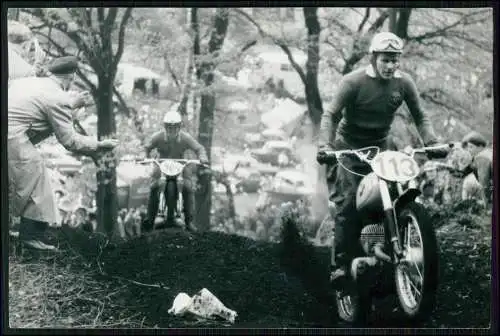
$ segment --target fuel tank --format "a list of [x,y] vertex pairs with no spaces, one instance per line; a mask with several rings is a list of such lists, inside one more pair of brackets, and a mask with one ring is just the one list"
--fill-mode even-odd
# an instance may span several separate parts
[[372,172],[362,178],[358,187],[356,195],[356,207],[359,212],[378,212],[383,211],[382,201],[379,188],[379,179],[376,174]]

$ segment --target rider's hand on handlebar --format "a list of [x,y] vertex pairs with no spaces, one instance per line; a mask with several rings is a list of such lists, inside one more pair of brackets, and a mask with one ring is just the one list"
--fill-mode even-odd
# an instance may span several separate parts
[[427,157],[430,159],[439,159],[447,157],[449,153],[449,148],[444,145],[435,144],[435,145],[433,143],[433,146],[444,146],[442,148],[438,148],[426,151]]
[[334,149],[329,145],[323,145],[318,148],[316,159],[319,164],[323,164],[327,163],[334,164],[336,159],[335,157],[329,157],[326,155],[326,151],[331,151]]
[[205,166],[209,166],[210,163],[209,162],[207,159],[200,159],[200,163]]

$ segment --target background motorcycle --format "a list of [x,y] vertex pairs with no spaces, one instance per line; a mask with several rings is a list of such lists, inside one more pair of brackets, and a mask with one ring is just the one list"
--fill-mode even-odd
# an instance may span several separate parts
[[203,164],[198,160],[174,159],[147,159],[139,162],[142,164],[153,163],[158,165],[162,174],[161,179],[164,185],[163,191],[160,191],[159,206],[159,215],[166,219],[175,219],[181,217],[182,197],[182,193],[178,192],[182,190],[183,179],[181,174],[187,165],[191,164],[195,164],[204,168],[210,168]]
[[415,186],[409,184],[420,172],[419,164],[412,158],[415,153],[422,152],[438,157],[439,153],[443,156],[443,149],[449,149],[452,145],[426,147],[415,150],[408,154],[389,150],[381,152],[379,147],[368,147],[355,150],[323,151],[320,163],[338,164],[351,173],[361,175],[344,167],[341,158],[345,155],[352,155],[371,166],[372,172],[363,177],[358,187],[356,195],[356,208],[362,219],[362,229],[359,242],[364,253],[352,261],[350,271],[346,281],[334,290],[340,319],[354,324],[364,324],[368,319],[372,306],[372,297],[385,297],[391,294],[396,294],[404,314],[411,319],[420,319],[431,313],[435,305],[435,296],[438,284],[438,247],[435,233],[432,223],[423,206],[415,201],[420,192]]

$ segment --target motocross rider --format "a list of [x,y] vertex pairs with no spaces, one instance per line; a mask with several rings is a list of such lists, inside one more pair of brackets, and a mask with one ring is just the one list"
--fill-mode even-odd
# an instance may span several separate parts
[[[182,119],[180,113],[174,108],[165,114],[163,121],[164,129],[155,133],[146,145],[145,151],[146,157],[150,157],[151,151],[156,148],[160,158],[179,159],[183,159],[184,153],[189,149],[193,150],[202,164],[208,165],[208,160],[206,152],[203,146],[199,143],[189,134],[181,129]],[[182,190],[183,200],[183,209],[186,229],[190,231],[196,231],[192,223],[194,208],[194,191],[195,183],[193,180],[195,172],[193,165],[187,165],[183,172],[183,186]],[[159,193],[162,187],[160,184],[161,172],[158,165],[154,165],[151,175],[150,196],[144,230],[148,231],[152,230],[159,206]],[[173,225],[174,218],[167,218],[167,225]]]
[[[325,150],[355,149],[370,146],[379,146],[381,151],[392,147],[388,135],[396,112],[403,102],[406,103],[425,145],[432,145],[438,142],[428,116],[421,106],[416,85],[410,75],[399,70],[400,60],[403,49],[403,41],[393,33],[381,32],[374,36],[369,47],[370,63],[368,67],[355,70],[341,79],[330,108],[322,116],[319,137],[317,160],[320,164],[325,163]],[[347,271],[354,257],[361,252],[359,244],[353,244],[359,236],[361,228],[355,205],[355,198],[358,185],[362,177],[352,174],[340,165],[334,170],[335,163],[328,163],[326,177],[331,201],[335,203],[335,210],[331,215],[335,220],[335,234],[332,250],[331,270],[330,279],[333,285],[348,275]],[[353,157],[346,156],[341,161],[347,169],[362,174],[370,173],[369,167]],[[447,153],[435,153],[442,156]]]

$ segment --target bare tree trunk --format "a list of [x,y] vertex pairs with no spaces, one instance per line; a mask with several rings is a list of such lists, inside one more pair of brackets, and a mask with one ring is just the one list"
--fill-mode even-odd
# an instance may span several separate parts
[[411,14],[413,8],[391,8],[389,16],[389,30],[393,33],[404,39],[408,38],[408,27]]
[[390,9],[389,10],[389,31],[396,34],[397,26],[398,8],[392,8]]
[[[98,231],[107,234],[108,237],[112,237],[116,224],[116,220],[118,211],[116,181],[116,159],[112,151],[100,156],[98,160],[98,168],[96,176],[98,185],[97,192],[97,213]],[[98,117],[98,138],[101,139],[112,137],[116,132],[116,127],[112,104],[113,90],[113,85],[111,77],[108,73],[101,73],[99,76],[99,85],[97,101]]]
[[304,7],[303,10],[308,34],[307,35],[308,48],[307,53],[308,55],[306,65],[306,75],[305,91],[309,114],[311,120],[315,128],[318,129],[321,121],[321,116],[323,113],[322,101],[318,86],[318,73],[320,57],[319,52],[319,38],[321,29],[317,14],[317,7]]
[[[201,96],[201,103],[198,139],[201,144],[206,149],[209,160],[211,159],[211,152],[213,133],[213,129],[215,105],[215,96],[213,91],[210,87],[214,80],[214,76],[213,72],[216,66],[215,61],[224,42],[226,36],[229,23],[229,13],[227,8],[217,8],[214,23],[214,28],[210,36],[208,52],[211,56],[209,60],[204,60],[197,69],[197,74],[203,81],[205,87]],[[211,199],[212,192],[211,187],[211,177],[208,173],[199,176],[199,189],[197,193],[196,202],[198,209],[197,213],[198,217],[197,224],[202,231],[206,231],[210,229],[210,221]]]
[[7,13],[8,20],[10,20],[19,21],[20,11],[20,9],[18,8],[10,8]]
[[396,29],[396,33],[400,38],[407,39],[408,37],[408,28],[411,15],[412,11],[412,8],[402,8],[400,9],[399,10],[399,17],[397,23]]

